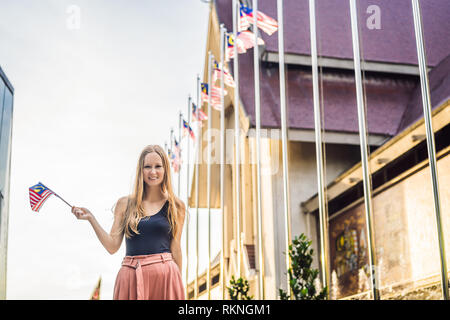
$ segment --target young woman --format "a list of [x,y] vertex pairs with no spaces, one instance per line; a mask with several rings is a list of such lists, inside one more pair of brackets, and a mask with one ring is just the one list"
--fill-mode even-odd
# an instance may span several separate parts
[[167,155],[159,145],[150,145],[145,148],[140,155],[137,167],[133,195],[121,198],[117,201],[114,211],[114,221],[109,234],[101,227],[91,212],[87,208],[72,207],[72,213],[79,219],[89,221],[101,243],[110,254],[114,254],[120,248],[124,234],[126,239],[126,254],[116,279],[114,290],[114,299],[163,300],[180,300],[185,299],[181,273],[182,267],[182,256],[180,244],[182,230],[185,217],[185,205],[173,194],[169,161]]

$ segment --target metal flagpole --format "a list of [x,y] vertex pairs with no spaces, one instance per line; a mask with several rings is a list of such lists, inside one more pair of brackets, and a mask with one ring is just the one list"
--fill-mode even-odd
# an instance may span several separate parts
[[[180,199],[181,183],[181,173],[182,165],[181,158],[182,160],[181,153],[181,140],[182,122],[183,116],[181,110],[179,113],[179,138],[178,142],[179,150],[179,163],[178,180],[177,191],[177,195]],[[188,142],[189,144],[189,141]]]
[[172,153],[173,151],[173,140],[174,130],[175,129],[171,128],[170,135],[170,149]]
[[[170,134],[170,152],[173,153],[173,143],[174,131],[173,127],[171,127]],[[171,160],[173,159],[169,159],[169,160],[172,164],[172,168],[173,168],[173,164]]]
[[[283,0],[278,0],[277,5],[277,12],[279,24],[278,38],[279,54],[279,64],[280,86],[280,98],[281,120],[282,148],[283,170],[284,201],[285,213],[285,228],[286,242],[285,246],[286,250],[286,270],[290,269],[291,261],[289,254],[289,246],[291,242],[291,224],[290,201],[289,183],[288,154],[287,120],[286,111],[286,100],[285,77],[284,43],[283,34],[284,30],[283,13]],[[287,288],[287,292],[291,292],[288,275],[286,280]]]
[[220,65],[222,69],[221,76],[221,101],[220,124],[220,138],[221,148],[220,155],[221,153],[220,166],[220,193],[221,205],[220,203],[222,218],[222,240],[221,261],[220,278],[220,282],[222,290],[222,300],[225,300],[226,294],[225,288],[224,263],[225,237],[225,216],[224,203],[225,205],[224,196],[224,181],[225,159],[225,117],[224,94],[223,96],[224,88],[224,62],[225,34],[226,30],[222,23],[220,26]]
[[363,97],[363,91],[361,75],[360,50],[357,14],[356,0],[349,0],[350,2],[351,23],[354,61],[355,78],[358,114],[361,156],[361,160],[363,172],[363,181],[366,223],[368,239],[370,275],[374,300],[380,300],[378,281],[378,273],[376,269],[377,264],[376,257],[374,235],[374,229],[372,213],[372,195],[368,157],[368,149],[365,107],[365,101]]
[[233,0],[233,19],[234,63],[233,74],[235,82],[235,99],[234,103],[235,121],[234,125],[235,133],[235,186],[236,194],[235,192],[236,204],[236,225],[237,233],[236,237],[237,259],[237,273],[240,278],[241,274],[241,251],[240,216],[240,180],[240,141],[239,104],[239,72],[237,42],[238,17],[239,13],[239,3],[237,0]]
[[316,159],[317,173],[319,204],[320,241],[321,257],[322,285],[328,288],[328,298],[330,290],[329,286],[330,282],[329,271],[329,261],[328,256],[329,252],[328,235],[328,216],[325,205],[325,197],[324,164],[322,150],[322,144],[323,140],[322,136],[321,119],[321,113],[319,95],[318,62],[316,28],[315,0],[309,0],[310,29],[311,47],[312,69],[313,93],[314,110],[315,130]]
[[199,221],[199,162],[201,158],[200,152],[201,150],[201,123],[199,120],[200,96],[199,94],[200,86],[200,78],[197,74],[197,112],[196,116],[197,120],[197,141],[196,164],[195,177],[196,185],[195,183],[196,207],[196,261],[195,286],[195,299],[199,298],[198,297],[198,279],[199,257],[199,229],[198,231]]
[[441,270],[441,279],[442,291],[444,300],[449,300],[448,273],[445,248],[445,243],[443,225],[441,214],[441,209],[438,179],[437,166],[434,136],[434,132],[432,127],[431,102],[429,83],[427,71],[425,45],[423,35],[423,27],[419,1],[417,0],[412,0],[412,4],[414,20],[416,42],[420,75],[422,100],[427,141],[427,146],[429,162],[429,166],[431,173],[431,178],[435,213],[436,217],[440,256]]
[[[186,173],[186,182],[187,180],[186,189],[186,244],[186,299],[188,299],[188,281],[189,261],[188,262],[189,255],[189,223],[190,219],[189,210],[189,181],[190,183],[189,174],[190,149],[190,138],[188,137],[187,141],[187,145],[186,166],[187,166]],[[188,101],[188,109],[187,107],[188,123],[190,127],[191,115],[191,97],[189,94]]]
[[211,124],[212,120],[211,111],[211,106],[212,84],[211,77],[212,55],[210,51],[208,54],[208,118],[207,141],[207,152],[208,156],[207,165],[207,197],[208,219],[208,259],[207,280],[207,284],[208,300],[212,299],[210,293],[211,285],[210,273],[211,271],[211,202],[211,194],[210,190],[211,186],[211,133]]
[[72,208],[73,206],[71,205],[65,200],[49,188],[46,186],[41,182],[38,183],[44,186],[53,194],[60,199],[65,203]]
[[253,14],[254,19],[253,23],[254,39],[254,62],[255,102],[256,135],[256,153],[257,185],[257,218],[258,240],[259,271],[258,280],[259,278],[259,299],[265,300],[264,275],[264,255],[262,231],[262,220],[261,197],[261,166],[260,143],[260,131],[261,127],[260,110],[260,75],[259,58],[258,35],[257,20],[258,4],[258,0],[253,0]]

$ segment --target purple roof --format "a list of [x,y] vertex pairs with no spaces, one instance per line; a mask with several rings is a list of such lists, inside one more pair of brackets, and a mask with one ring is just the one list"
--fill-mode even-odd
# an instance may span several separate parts
[[[362,56],[365,60],[372,61],[409,64],[417,64],[417,57],[411,0],[360,0],[358,8],[359,12],[358,18],[360,27],[361,41],[363,47]],[[318,37],[318,53],[322,56],[345,59],[353,59],[351,33],[349,1],[321,0],[316,2]],[[425,43],[427,50],[427,57],[429,66],[435,66],[450,53],[450,7],[447,0],[435,0],[431,1],[421,1],[421,8],[423,19]],[[284,36],[286,53],[310,55],[309,21],[309,11],[308,0],[285,0],[284,5]],[[220,22],[225,24],[226,30],[232,30],[232,0],[215,0],[217,10]],[[366,22],[373,12],[366,13],[367,8],[375,3],[380,9],[380,29],[371,30],[366,26]],[[277,20],[277,2],[273,0],[260,0],[258,6],[261,11]],[[278,31],[270,37],[261,31],[262,37],[266,44],[266,50],[273,52],[278,52]]]
[[[418,77],[365,72],[368,131],[372,134],[395,135],[419,119],[423,115]],[[381,30],[370,30],[363,25],[362,32],[364,58],[368,60],[412,64],[417,64],[416,50],[412,17],[404,12],[412,12],[410,0],[378,0],[377,4],[381,10]],[[323,85],[324,129],[329,131],[350,132],[358,132],[358,124],[354,70],[324,70]],[[348,2],[332,0],[317,1],[319,33],[325,39],[318,48],[322,54],[330,57],[352,59],[352,49]],[[287,87],[288,127],[295,129],[314,129],[311,67],[286,65]],[[450,6],[446,5],[448,0],[434,0],[421,3],[422,9],[428,58],[429,64],[434,66],[450,54]],[[287,52],[309,55],[309,21],[307,0],[285,0],[285,47]],[[277,63],[262,63],[260,80],[261,92],[261,126],[267,128],[280,127],[279,71]],[[255,127],[254,105],[253,49],[239,55],[240,95],[249,118],[251,126]],[[433,108],[450,96],[450,57],[430,72],[430,82]],[[231,0],[215,0],[220,22],[231,31]],[[259,10],[276,19],[276,0],[259,0]],[[266,50],[277,51],[278,31],[269,37],[262,31],[262,36],[266,44]],[[364,10],[374,1],[360,0],[360,16],[369,16]],[[229,68],[233,69],[232,61]]]
[[[443,103],[450,98],[450,55],[429,72],[429,80],[431,104],[433,108],[440,106]],[[423,117],[423,108],[421,90],[420,82],[412,94],[397,131],[399,133],[418,120]]]
[[[411,94],[417,83],[415,77],[406,77],[402,79],[398,79],[387,76],[372,76],[366,73],[366,86],[368,129],[370,133],[389,135],[395,135]],[[326,130],[344,132],[358,132],[358,122],[354,73],[350,71],[344,72],[324,72],[323,85],[324,124]],[[304,68],[287,66],[287,87],[288,127],[295,129],[314,129],[314,118],[312,84],[311,72]],[[275,128],[280,126],[279,70],[277,64],[270,64],[261,68],[260,80],[261,106],[261,126],[267,128]],[[255,126],[254,102],[253,53],[251,49],[247,53],[239,55],[240,77],[240,95],[247,113],[250,119],[251,126]]]

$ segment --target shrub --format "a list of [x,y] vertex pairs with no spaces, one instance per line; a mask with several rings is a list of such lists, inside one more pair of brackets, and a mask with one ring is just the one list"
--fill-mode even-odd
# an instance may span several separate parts
[[229,295],[231,300],[252,300],[254,296],[248,296],[249,286],[248,281],[244,279],[241,277],[236,280],[235,279],[233,275],[230,281],[230,287],[227,287]]
[[[295,300],[323,300],[327,298],[327,286],[318,292],[315,284],[319,271],[311,268],[314,250],[310,247],[312,242],[302,233],[299,237],[295,237],[290,246],[289,244],[289,255],[291,259],[291,266],[288,271],[289,282],[290,288],[294,296]],[[286,300],[290,299],[290,295],[282,289],[279,289],[280,300]]]

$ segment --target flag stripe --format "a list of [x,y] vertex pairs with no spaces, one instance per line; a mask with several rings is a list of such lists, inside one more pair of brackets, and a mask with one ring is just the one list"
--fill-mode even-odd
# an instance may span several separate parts
[[39,201],[35,206],[33,210],[35,211],[39,211],[39,210],[43,204],[48,198],[51,194],[52,193],[48,194]]
[[48,194],[52,194],[46,190],[42,195],[42,196],[35,194],[35,192],[30,190],[30,200],[31,200],[35,203],[41,200],[42,198],[43,197],[47,195]]

